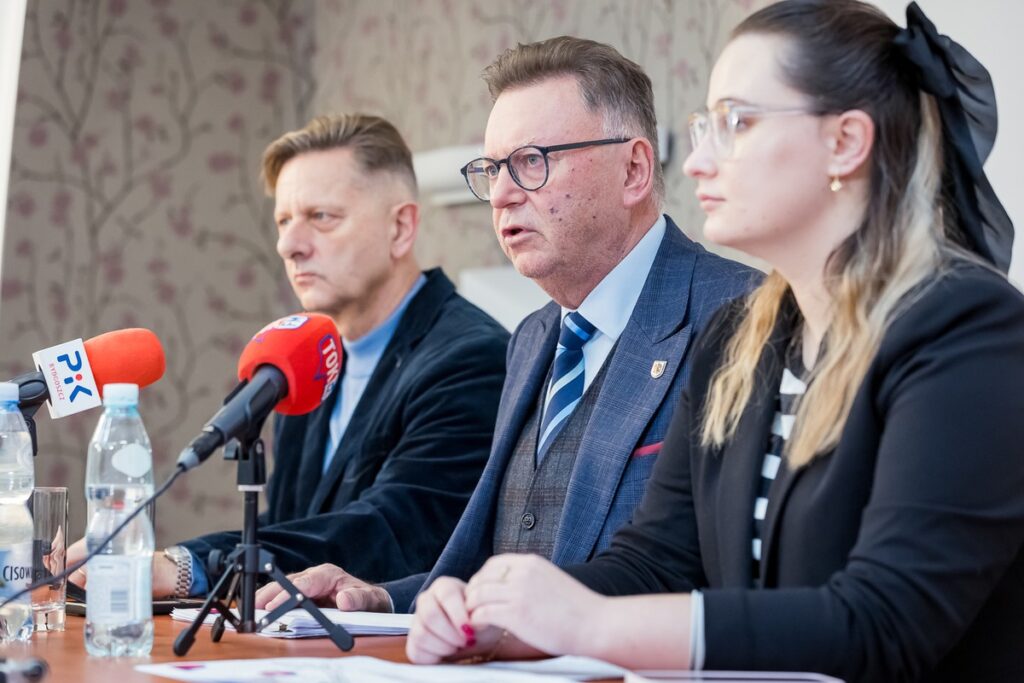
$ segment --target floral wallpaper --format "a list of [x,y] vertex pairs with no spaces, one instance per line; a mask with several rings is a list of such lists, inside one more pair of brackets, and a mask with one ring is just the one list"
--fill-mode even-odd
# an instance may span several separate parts
[[[20,78],[3,265],[0,367],[7,377],[29,370],[33,350],[127,326],[146,326],[158,334],[168,355],[165,378],[142,391],[140,408],[153,444],[157,483],[169,474],[179,451],[201,428],[236,381],[233,372],[245,341],[264,324],[296,306],[274,248],[276,231],[257,176],[259,155],[268,140],[308,119],[316,87],[311,58],[314,50],[309,3],[249,0],[35,0],[28,5]],[[166,543],[195,531],[241,524],[241,499],[234,486],[234,466],[217,457],[178,481],[157,505],[158,541]],[[83,482],[86,446],[101,412],[94,410],[51,423],[44,408],[39,415],[40,450],[36,467],[39,484],[70,486],[73,534],[84,530]]]
[[[667,210],[690,236],[699,237],[699,218],[692,187],[679,170],[686,147],[685,117],[702,102],[708,71],[730,27],[765,0],[350,0],[32,0],[26,22],[3,255],[0,369],[8,377],[28,371],[34,349],[127,326],[149,326],[163,340],[168,361],[166,377],[142,392],[141,410],[153,443],[158,482],[169,473],[179,451],[214,412],[232,385],[238,356],[249,336],[265,323],[297,307],[274,249],[275,229],[258,178],[259,153],[270,140],[321,112],[353,110],[382,114],[396,123],[415,151],[481,142],[490,102],[479,73],[503,48],[564,33],[608,42],[645,67],[654,81],[658,117],[674,135],[672,157],[667,168]],[[234,486],[235,467],[216,457],[176,483],[156,508],[159,545],[197,533],[241,524],[241,498]],[[492,234],[486,205],[426,208],[418,250],[425,266],[443,265],[452,277],[465,267],[506,263]],[[91,411],[53,424],[40,412],[37,482],[71,487],[72,534],[84,529],[83,481],[86,447],[100,411]]]

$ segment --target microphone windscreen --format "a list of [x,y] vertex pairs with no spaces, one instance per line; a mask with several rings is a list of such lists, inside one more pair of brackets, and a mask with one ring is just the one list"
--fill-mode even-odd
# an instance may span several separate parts
[[141,387],[148,386],[161,378],[165,370],[165,354],[161,343],[153,331],[142,328],[128,328],[105,333],[85,341],[84,346],[96,383],[102,395],[103,388],[106,384],[121,383],[134,383]]
[[324,314],[304,313],[282,318],[265,327],[253,337],[244,350],[239,361],[238,374],[240,380],[250,380],[260,365],[276,366],[285,376],[288,383],[288,395],[277,404],[275,411],[285,415],[301,415],[316,409],[331,392],[340,375],[342,364],[342,349],[336,325],[330,317]]

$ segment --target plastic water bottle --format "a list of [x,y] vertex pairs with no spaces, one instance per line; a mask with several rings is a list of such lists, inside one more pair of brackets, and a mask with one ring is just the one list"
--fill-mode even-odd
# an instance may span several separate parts
[[[92,559],[87,566],[85,645],[88,653],[95,656],[132,657],[148,655],[152,649],[153,635],[151,579],[154,538],[151,520],[144,511],[138,516]],[[86,544],[90,552],[153,492],[152,453],[149,439],[137,409],[138,387],[133,384],[110,384],[103,387],[105,410],[89,443],[85,486],[89,521],[86,533]]]
[[[31,439],[24,419],[18,407],[19,390],[17,384],[0,382],[0,602],[31,584],[33,524],[26,504],[34,488],[34,466]],[[0,608],[0,643],[29,640],[33,630],[31,597],[27,594]]]

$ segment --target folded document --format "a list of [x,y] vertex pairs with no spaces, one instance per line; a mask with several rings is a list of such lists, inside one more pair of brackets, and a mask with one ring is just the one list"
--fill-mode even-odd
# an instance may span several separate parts
[[[343,612],[334,608],[321,608],[321,612],[331,621],[342,626],[353,636],[376,635],[406,635],[411,625],[413,615],[405,614],[390,614],[366,612]],[[269,637],[288,638],[322,637],[326,636],[326,632],[309,613],[302,609],[293,609],[260,631],[260,635]],[[197,619],[200,609],[174,609],[171,613],[171,618],[180,621],[191,622]],[[212,613],[205,618],[205,624],[212,624],[217,618],[217,613]],[[256,610],[256,620],[262,619],[269,613],[265,610]],[[237,610],[233,610],[234,615],[238,615]]]

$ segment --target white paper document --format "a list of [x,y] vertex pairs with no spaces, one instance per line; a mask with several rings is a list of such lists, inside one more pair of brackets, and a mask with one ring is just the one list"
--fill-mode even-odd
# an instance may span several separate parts
[[[199,683],[319,683],[567,683],[599,677],[621,677],[623,670],[596,660],[573,657],[559,658],[537,662],[503,662],[499,664],[422,666],[395,663],[364,656],[329,658],[285,658],[183,662],[135,666],[138,671],[175,680]],[[586,674],[583,678],[561,675],[545,675],[547,671]]]
[[[406,635],[411,625],[413,615],[405,614],[392,614],[365,612],[343,612],[333,608],[320,608],[325,616],[334,623],[342,625],[352,636],[375,635]],[[326,636],[326,632],[309,613],[302,609],[293,609],[258,633],[266,637],[289,638],[322,637]],[[185,609],[174,609],[171,613],[171,618],[178,621],[193,622],[197,617],[200,609],[189,608]],[[217,614],[209,614],[205,620],[205,624],[211,624],[216,620]],[[256,610],[256,620],[261,619],[269,613],[265,610]],[[238,610],[232,610],[237,616]]]
[[640,672],[625,674],[625,683],[793,683],[843,683],[842,680],[820,674],[797,672],[753,672],[707,671],[638,671]]

